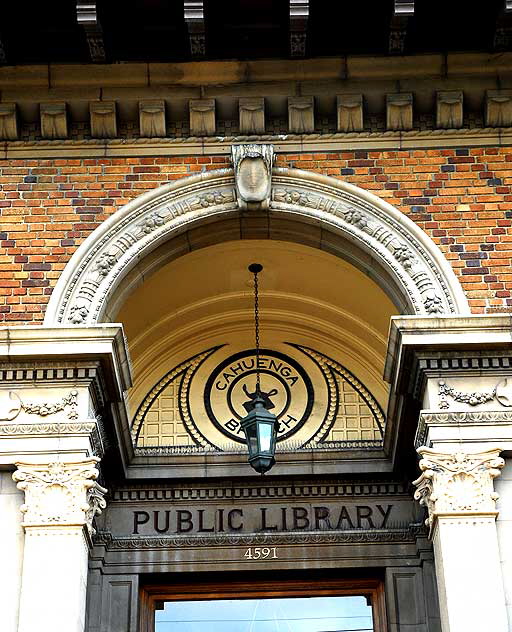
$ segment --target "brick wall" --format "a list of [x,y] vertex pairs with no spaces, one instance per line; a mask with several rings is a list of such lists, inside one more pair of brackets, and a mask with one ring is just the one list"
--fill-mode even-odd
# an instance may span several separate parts
[[[378,195],[407,215],[439,245],[460,279],[474,313],[512,311],[512,271],[510,267],[512,251],[512,147],[432,150],[331,152],[308,154],[280,154],[277,159],[278,166],[298,167],[340,178]],[[77,246],[104,220],[122,206],[147,190],[200,171],[221,168],[228,163],[228,156],[89,159],[0,160],[0,321],[6,324],[40,323],[53,286]]]

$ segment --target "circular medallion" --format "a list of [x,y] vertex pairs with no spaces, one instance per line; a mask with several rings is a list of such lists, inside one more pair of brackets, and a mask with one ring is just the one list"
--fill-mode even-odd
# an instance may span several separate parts
[[243,444],[246,440],[239,421],[248,413],[244,405],[250,402],[256,386],[257,369],[259,365],[261,390],[267,404],[267,409],[277,416],[280,421],[278,440],[284,440],[297,432],[307,420],[311,412],[314,399],[314,391],[312,382],[305,370],[295,359],[281,352],[265,349],[261,350],[258,363],[256,358],[255,349],[250,349],[231,355],[214,368],[207,379],[204,391],[204,406],[209,419],[220,432],[230,439]]

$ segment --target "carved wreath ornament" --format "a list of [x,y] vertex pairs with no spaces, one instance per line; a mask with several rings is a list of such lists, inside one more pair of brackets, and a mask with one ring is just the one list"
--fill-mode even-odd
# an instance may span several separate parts
[[444,515],[477,514],[496,514],[496,501],[499,495],[494,491],[493,479],[499,476],[505,460],[499,456],[501,449],[496,448],[476,453],[457,452],[453,453],[441,453],[429,448],[423,447],[418,449],[421,458],[419,465],[422,475],[412,483],[417,487],[414,497],[428,510],[428,517],[425,523],[432,530],[436,517]]
[[25,502],[21,507],[21,511],[24,515],[24,527],[45,525],[74,526],[85,526],[90,534],[95,533],[92,524],[95,516],[100,514],[106,506],[104,496],[107,491],[96,482],[99,472],[97,468],[98,458],[92,458],[84,461],[71,463],[55,462],[42,465],[38,464],[18,463],[18,468],[13,475],[13,480],[17,482],[17,487],[25,492]]

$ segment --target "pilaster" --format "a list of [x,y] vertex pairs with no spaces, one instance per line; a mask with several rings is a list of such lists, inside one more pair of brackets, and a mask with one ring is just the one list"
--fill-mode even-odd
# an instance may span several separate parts
[[[9,515],[2,514],[5,535],[0,543],[0,559],[22,568],[21,591],[17,585],[15,597],[3,610],[1,621],[7,632],[57,631],[82,632],[84,627],[87,574],[91,536],[94,532],[94,518],[106,507],[105,494],[107,490],[98,483],[100,461],[106,449],[117,447],[121,464],[130,444],[123,394],[130,384],[130,370],[121,326],[114,325],[84,328],[17,327],[0,329],[0,467],[6,471],[16,468],[12,477],[25,498],[20,508],[19,491],[8,505]],[[17,550],[5,551],[14,542],[20,543]]]
[[106,507],[104,496],[107,490],[97,483],[99,472],[97,468],[98,457],[75,462],[52,462],[45,464],[18,463],[13,478],[25,495],[25,502],[21,507],[25,532],[25,542],[18,632],[66,630],[70,632],[83,632],[84,625],[89,539],[94,530],[93,523],[94,517]]
[[430,528],[434,546],[443,632],[461,630],[474,631],[487,629],[507,631],[508,626],[496,528],[496,501],[499,495],[494,491],[493,480],[499,475],[505,461],[499,456],[500,448],[494,448],[478,453],[457,452],[444,453],[424,447],[419,449],[421,475],[413,484],[417,487],[415,498],[428,509],[427,524]]
[[[507,620],[507,608],[510,598],[506,586],[511,585],[512,567],[504,558],[503,544],[499,537],[500,506],[494,482],[499,476],[512,447],[512,360],[509,316],[477,316],[473,317],[441,317],[436,319],[400,317],[393,320],[385,374],[392,385],[387,448],[396,455],[407,449],[403,441],[413,442],[420,456],[419,467],[422,473],[414,482],[417,488],[415,497],[427,510],[427,522],[433,542],[443,632],[512,629],[512,620]],[[509,497],[508,484],[504,479],[499,491]]]

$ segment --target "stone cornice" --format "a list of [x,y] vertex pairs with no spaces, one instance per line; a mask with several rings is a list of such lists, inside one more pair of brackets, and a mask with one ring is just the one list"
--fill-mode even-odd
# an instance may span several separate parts
[[[121,400],[123,394],[131,385],[130,362],[121,325],[108,324],[84,328],[74,326],[53,328],[37,326],[0,327],[0,368],[3,379],[14,382],[34,379],[34,372],[37,379],[64,381],[68,378],[72,380],[80,378],[86,379],[95,379],[96,375],[88,378],[87,369],[79,365],[89,360],[100,361],[102,365],[106,383],[111,391],[111,396]],[[78,361],[74,368],[69,365],[74,361]],[[37,370],[42,372],[39,376]]]
[[297,81],[316,81],[332,79],[411,79],[437,77],[463,77],[500,76],[512,74],[512,53],[450,53],[389,57],[355,56],[299,60],[221,61],[170,63],[72,64],[59,64],[16,66],[5,66],[0,69],[0,89],[42,87],[50,89],[85,87],[101,87],[124,86],[131,87],[162,86],[166,87],[208,85],[219,86],[245,83],[249,76],[253,82],[264,82],[280,80]]
[[13,422],[5,423],[0,423],[0,438],[6,439],[9,438],[17,439],[22,438],[60,438],[64,436],[83,436],[88,438],[90,442],[92,451],[92,456],[101,458],[104,454],[106,441],[105,434],[100,418],[95,420],[77,421],[42,421],[30,423],[17,423]]
[[158,138],[53,140],[0,141],[0,159],[25,159],[79,157],[123,157],[181,155],[229,155],[232,143],[273,143],[276,152],[281,153],[307,151],[353,151],[359,149],[406,150],[410,149],[488,146],[512,146],[512,128],[468,128],[452,130],[426,130],[338,133],[290,134],[247,136],[243,135],[175,138]]
[[[428,354],[438,363],[437,370],[472,369],[472,366],[463,367],[461,352],[466,357],[478,358],[475,369],[492,368],[492,361],[486,366],[480,365],[487,353],[489,358],[495,355],[497,360],[496,369],[502,368],[507,360],[499,358],[512,349],[511,320],[510,315],[465,315],[463,316],[442,316],[438,318],[407,316],[392,317],[384,375],[387,381],[396,383],[403,368],[412,355],[421,356],[425,364],[423,368],[428,369],[431,362],[428,358]],[[454,351],[461,357],[457,360],[454,355]]]
[[181,548],[237,546],[265,546],[299,544],[305,545],[338,544],[373,544],[412,543],[426,535],[424,526],[416,524],[412,524],[401,528],[385,529],[352,530],[333,532],[305,532],[267,533],[240,535],[232,534],[218,534],[210,536],[142,537],[113,537],[110,533],[98,532],[94,539],[94,545],[103,546],[108,550],[128,550]]

